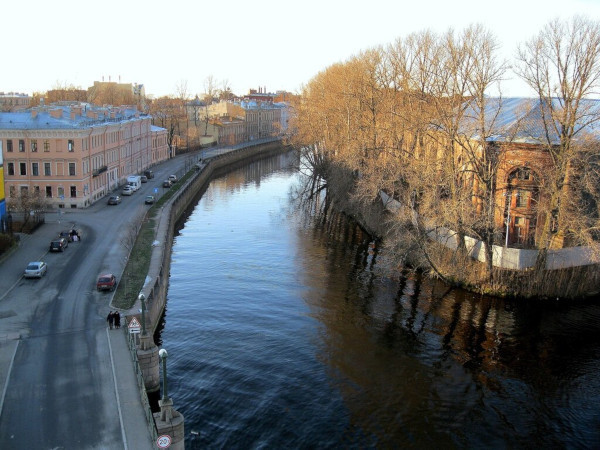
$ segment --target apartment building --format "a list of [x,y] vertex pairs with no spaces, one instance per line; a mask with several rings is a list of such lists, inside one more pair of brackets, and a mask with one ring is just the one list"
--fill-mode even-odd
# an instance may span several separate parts
[[4,163],[4,187],[8,203],[25,193],[39,193],[51,208],[84,208],[94,203],[124,183],[128,175],[139,173],[151,166],[168,158],[167,130],[151,125],[151,117],[131,106],[99,107],[84,103],[61,103],[8,113],[0,113],[0,147]]
[[0,111],[13,111],[25,109],[30,107],[31,102],[31,98],[28,94],[22,93],[6,92],[0,92]]

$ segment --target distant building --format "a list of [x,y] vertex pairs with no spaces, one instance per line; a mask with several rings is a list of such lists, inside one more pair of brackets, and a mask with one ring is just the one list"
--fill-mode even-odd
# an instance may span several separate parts
[[218,133],[217,142],[222,145],[233,145],[239,143],[281,135],[287,128],[289,116],[288,112],[289,106],[285,101],[273,102],[275,98],[282,99],[286,97],[280,92],[276,94],[266,92],[266,89],[260,87],[258,91],[250,90],[249,94],[234,101],[223,101],[195,108],[194,115],[201,124],[214,124]]
[[16,198],[23,192],[40,192],[51,206],[59,208],[80,208],[89,206],[125,182],[126,177],[131,174],[139,173],[153,165],[168,158],[167,129],[151,126],[151,117],[130,106],[110,107],[98,107],[85,103],[73,103],[37,107],[22,111],[9,113],[0,113],[0,143],[4,164],[4,185],[7,199]]
[[27,94],[21,93],[7,92],[9,93],[0,92],[0,111],[5,112],[16,111],[29,108],[31,104],[31,97]]

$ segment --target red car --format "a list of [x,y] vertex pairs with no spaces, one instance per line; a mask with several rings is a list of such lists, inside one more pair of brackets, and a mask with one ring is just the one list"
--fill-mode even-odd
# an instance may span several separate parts
[[115,289],[117,283],[116,278],[113,274],[107,273],[99,275],[97,282],[97,291],[107,290],[112,291]]

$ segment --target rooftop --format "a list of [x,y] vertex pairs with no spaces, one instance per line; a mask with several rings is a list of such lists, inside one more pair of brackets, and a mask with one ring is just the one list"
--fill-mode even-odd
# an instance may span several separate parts
[[69,104],[55,104],[30,108],[13,112],[0,112],[0,129],[78,129],[137,119],[146,115],[140,113],[135,106],[121,106],[117,107],[109,106],[96,106],[86,103],[73,103]]

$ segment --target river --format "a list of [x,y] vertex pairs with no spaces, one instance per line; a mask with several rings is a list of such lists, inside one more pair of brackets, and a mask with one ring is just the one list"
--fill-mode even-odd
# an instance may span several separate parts
[[185,418],[186,449],[443,448],[600,448],[600,303],[595,300],[565,302],[507,301],[483,297],[449,287],[409,271],[390,271],[384,248],[344,216],[330,211],[325,217],[316,203],[311,209],[298,203],[295,194],[302,183],[296,156],[287,154],[256,162],[213,181],[183,224],[174,242],[167,308],[158,341],[167,351],[168,394]]

